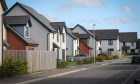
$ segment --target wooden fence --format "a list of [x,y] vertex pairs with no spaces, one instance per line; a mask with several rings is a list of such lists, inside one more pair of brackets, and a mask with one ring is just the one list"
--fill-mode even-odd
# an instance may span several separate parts
[[7,50],[3,52],[4,58],[4,59],[7,58],[12,58],[14,60],[26,60],[28,64],[27,63],[28,68],[28,72],[30,73],[42,71],[54,69],[56,69],[56,59],[57,53],[54,51],[26,51],[12,50]]

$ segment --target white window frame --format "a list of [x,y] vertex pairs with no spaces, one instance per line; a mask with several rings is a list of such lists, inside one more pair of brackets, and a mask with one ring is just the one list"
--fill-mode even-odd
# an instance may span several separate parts
[[[24,26],[24,36],[25,38],[29,38],[30,36],[30,28],[26,26]],[[28,36],[26,36],[26,28],[28,32]]]

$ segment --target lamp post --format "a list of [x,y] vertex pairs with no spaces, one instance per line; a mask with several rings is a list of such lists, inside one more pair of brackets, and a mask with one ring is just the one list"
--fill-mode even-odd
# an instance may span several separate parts
[[95,56],[96,58],[96,46],[95,33],[95,28],[96,24],[93,24],[93,47],[94,59],[94,63],[96,61]]

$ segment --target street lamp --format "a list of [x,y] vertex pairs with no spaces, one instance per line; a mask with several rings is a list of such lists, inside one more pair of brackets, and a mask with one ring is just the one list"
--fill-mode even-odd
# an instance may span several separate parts
[[95,28],[96,24],[93,24],[93,47],[94,59],[94,63],[96,60],[95,61],[96,54],[96,41],[95,37],[96,39],[95,34]]

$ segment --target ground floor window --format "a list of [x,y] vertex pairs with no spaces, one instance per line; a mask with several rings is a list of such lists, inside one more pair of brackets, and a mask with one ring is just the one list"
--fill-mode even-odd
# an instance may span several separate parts
[[65,49],[62,49],[62,59],[65,60]]
[[131,49],[130,52],[133,52],[131,53],[135,52],[135,49]]
[[108,49],[108,55],[111,55],[111,51],[114,51],[114,49]]

